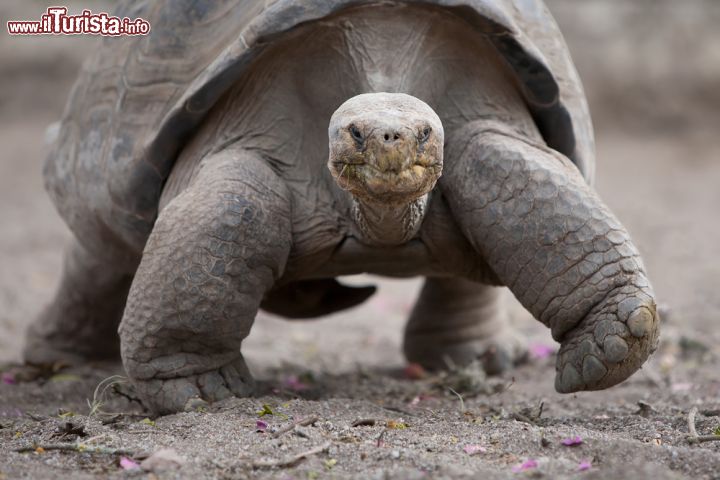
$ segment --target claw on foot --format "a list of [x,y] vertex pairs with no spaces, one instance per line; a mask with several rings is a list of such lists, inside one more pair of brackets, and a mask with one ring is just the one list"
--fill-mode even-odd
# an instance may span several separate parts
[[576,328],[568,332],[562,340],[562,345],[557,359],[555,387],[559,393],[570,393],[585,390],[598,390],[607,388],[623,381],[640,368],[657,346],[659,319],[656,307],[652,299],[641,294],[634,296],[623,296],[621,302],[613,298],[603,304],[599,310],[591,312]]

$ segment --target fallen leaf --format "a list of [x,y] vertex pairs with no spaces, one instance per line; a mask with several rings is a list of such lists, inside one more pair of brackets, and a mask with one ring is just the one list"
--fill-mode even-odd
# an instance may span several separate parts
[[141,468],[140,464],[131,459],[127,457],[121,457],[119,463],[119,465],[122,469],[127,470],[134,470],[139,469]]
[[536,468],[538,465],[537,461],[533,459],[526,459],[522,464],[514,466],[511,470],[516,473]]
[[483,446],[472,444],[470,444],[463,447],[463,451],[467,454],[469,455],[473,455],[479,453],[486,453],[486,448],[482,447]]
[[262,417],[266,415],[273,415],[275,414],[272,408],[269,404],[263,404],[261,410],[257,412],[258,416]]
[[580,471],[584,471],[588,470],[593,467],[592,466],[591,461],[587,460],[586,460],[579,462],[578,469]]
[[580,436],[576,435],[576,436],[564,439],[561,441],[562,445],[567,446],[576,446],[582,444],[583,442],[582,438]]
[[144,419],[139,422],[139,423],[147,425],[154,427],[156,426],[156,422],[148,418],[144,418]]
[[324,462],[325,468],[329,470],[333,468],[337,463],[337,460],[333,458],[332,458],[330,459],[329,459]]
[[157,451],[141,462],[140,465],[144,470],[153,472],[175,468],[176,468],[185,464],[185,459],[176,453],[175,449],[165,448]]
[[35,449],[35,453],[40,454],[45,453],[45,449],[42,447],[38,447]]
[[391,420],[387,421],[386,426],[389,429],[405,429],[409,427],[406,423],[400,422],[394,420]]

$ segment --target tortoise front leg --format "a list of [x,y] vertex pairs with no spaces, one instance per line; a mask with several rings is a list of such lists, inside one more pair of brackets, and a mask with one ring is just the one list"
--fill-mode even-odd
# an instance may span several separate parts
[[501,280],[536,318],[551,328],[553,337],[562,344],[557,360],[556,389],[562,393],[607,388],[624,380],[641,366],[657,345],[659,320],[653,295],[639,255],[626,230],[587,184],[569,160],[552,150],[505,131],[502,126],[477,123],[468,124],[455,141],[451,141],[446,171],[441,181],[441,188],[464,234]]
[[186,190],[171,201],[160,214],[145,249],[142,260],[131,288],[120,330],[122,356],[125,367],[145,404],[157,413],[169,413],[185,409],[189,401],[198,398],[208,401],[216,401],[232,395],[244,396],[250,393],[253,382],[240,351],[241,342],[248,335],[263,295],[282,273],[291,245],[291,227],[289,194],[285,185],[262,160],[243,150],[222,151],[205,159],[197,176]]

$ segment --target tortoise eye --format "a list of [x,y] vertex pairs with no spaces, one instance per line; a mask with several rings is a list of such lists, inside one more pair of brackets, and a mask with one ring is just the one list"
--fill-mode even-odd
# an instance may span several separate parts
[[420,142],[422,143],[428,140],[429,136],[432,131],[432,128],[428,126],[423,129],[420,136]]
[[354,125],[350,125],[348,129],[353,139],[359,143],[363,143],[364,139],[359,129]]

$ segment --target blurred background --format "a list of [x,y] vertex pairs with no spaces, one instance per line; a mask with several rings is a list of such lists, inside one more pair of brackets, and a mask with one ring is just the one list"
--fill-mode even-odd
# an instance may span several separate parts
[[[664,336],[681,332],[716,342],[720,335],[720,90],[720,2],[713,0],[548,0],[549,5],[563,31],[587,91],[596,127],[598,161],[596,189],[629,229],[642,252],[660,302],[668,308]],[[18,360],[24,328],[50,298],[59,278],[61,253],[69,234],[43,191],[40,167],[48,149],[44,141],[46,128],[60,118],[66,98],[83,58],[96,46],[92,36],[9,37],[4,25],[7,20],[37,19],[48,3],[18,0],[0,2],[0,207],[0,361]],[[416,292],[419,281],[381,281],[382,289],[366,306],[341,315],[308,324],[288,324],[264,315],[249,341],[247,356],[256,363],[288,361],[315,355],[320,348],[323,365],[340,369],[347,358],[374,345],[375,356],[354,355],[355,360],[373,363],[401,362],[399,346],[403,322]],[[516,319],[531,337],[547,337],[546,331],[517,310]],[[96,12],[112,8],[102,2],[68,3],[72,13],[88,5]]]

